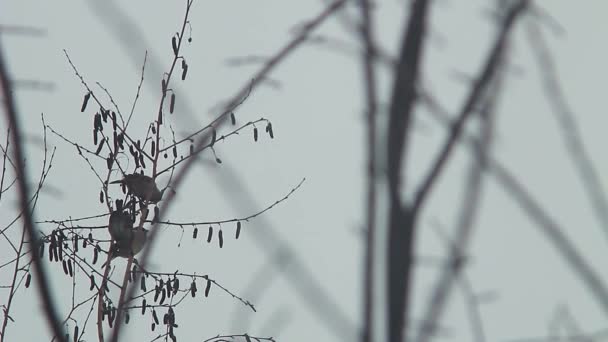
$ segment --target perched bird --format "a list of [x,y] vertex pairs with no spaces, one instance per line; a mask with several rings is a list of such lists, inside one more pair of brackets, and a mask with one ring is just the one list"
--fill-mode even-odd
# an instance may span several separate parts
[[155,203],[159,202],[162,198],[163,194],[158,188],[153,178],[137,173],[132,173],[134,174],[125,175],[125,177],[121,180],[110,182],[110,184],[124,184],[133,195],[142,199],[150,202]]
[[113,211],[110,215],[108,226],[109,233],[114,241],[122,241],[127,240],[132,238],[133,222],[129,213],[121,211]]
[[112,254],[113,258],[118,257],[128,258],[137,254],[143,249],[147,241],[147,235],[148,231],[143,228],[134,228],[136,229],[131,229],[129,238],[124,240],[118,240],[113,244],[112,249]]

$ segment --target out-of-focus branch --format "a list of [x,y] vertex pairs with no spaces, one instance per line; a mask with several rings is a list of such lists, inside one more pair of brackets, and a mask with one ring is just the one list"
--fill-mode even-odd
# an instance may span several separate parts
[[480,130],[478,142],[475,146],[468,176],[465,183],[465,191],[461,202],[462,206],[454,235],[454,241],[449,244],[449,260],[439,277],[429,299],[429,303],[425,307],[420,331],[415,341],[426,342],[430,339],[440,318],[451,291],[453,284],[461,274],[469,242],[473,234],[474,223],[475,217],[480,205],[480,199],[483,187],[483,176],[487,167],[487,159],[491,146],[494,128],[494,111],[501,89],[500,85],[501,81],[498,76],[493,82],[492,90],[486,93],[484,104],[480,114]]
[[[26,168],[24,164],[25,157],[23,151],[23,143],[21,129],[18,120],[17,108],[13,96],[11,84],[3,54],[2,48],[0,45],[0,85],[4,101],[5,114],[9,123],[12,134],[14,157],[18,182],[19,199],[24,222],[24,228],[27,232],[27,236],[29,241],[33,242],[37,241],[37,233],[34,227],[33,214],[28,202],[29,187],[27,181],[28,177]],[[49,325],[54,334],[60,341],[64,340],[62,331],[59,324],[60,320],[56,310],[48,282],[46,271],[39,254],[39,249],[35,247],[32,250],[32,257],[34,261],[34,271],[39,293],[42,299],[44,311]]]
[[579,180],[582,182],[594,213],[604,233],[608,239],[608,202],[603,189],[602,183],[589,154],[584,145],[581,133],[561,86],[555,64],[541,33],[537,23],[532,22],[527,25],[528,36],[531,50],[535,53],[539,69],[541,73],[544,93],[548,103],[551,107],[561,129],[562,136],[572,162],[579,173]]
[[[597,273],[583,257],[569,238],[565,235],[563,227],[549,215],[533,196],[528,193],[525,186],[499,161],[490,155],[487,155],[487,171],[521,208],[524,212],[536,225],[563,258],[574,274],[579,277],[599,304],[602,309],[608,317],[608,288]],[[424,103],[428,105],[433,118],[447,128],[451,125],[447,113],[432,97],[427,94],[423,97]],[[469,136],[461,137],[461,141],[474,152],[479,142],[474,138]],[[474,157],[478,155],[473,153]]]
[[475,106],[483,95],[498,69],[501,57],[511,30],[516,19],[521,15],[529,2],[526,0],[520,0],[505,14],[501,25],[500,30],[490,54],[484,66],[472,88],[459,114],[457,119],[453,124],[448,137],[444,144],[442,149],[416,194],[413,205],[413,211],[416,212],[421,208],[437,181],[448,160],[455,145],[462,132],[464,125],[473,112]]
[[402,38],[400,54],[395,70],[395,74],[389,109],[389,115],[387,149],[387,165],[390,208],[388,233],[387,278],[388,340],[393,341],[403,341],[403,336],[407,336],[406,313],[409,307],[408,298],[410,286],[410,267],[413,255],[414,225],[414,217],[409,209],[402,206],[401,194],[402,161],[404,158],[410,131],[409,126],[412,119],[423,45],[427,23],[429,0],[416,0],[411,2],[409,10],[409,19]]
[[364,254],[363,291],[363,329],[361,338],[362,342],[370,342],[373,334],[373,316],[374,272],[375,237],[376,231],[375,225],[376,217],[376,190],[377,174],[376,165],[377,161],[376,154],[377,125],[376,124],[377,102],[374,46],[375,46],[373,33],[374,25],[370,0],[360,0],[360,5],[362,17],[361,38],[365,47],[361,54],[362,60],[363,81],[365,89],[365,95],[367,124],[366,128],[367,138],[366,142],[367,148],[367,189],[366,202],[367,212],[365,248]]

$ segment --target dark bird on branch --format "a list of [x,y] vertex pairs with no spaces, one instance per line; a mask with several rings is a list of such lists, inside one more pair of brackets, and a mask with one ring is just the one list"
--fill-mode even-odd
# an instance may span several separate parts
[[110,182],[110,184],[124,184],[127,188],[133,195],[142,199],[150,202],[155,203],[159,202],[162,198],[164,190],[161,192],[158,188],[153,178],[137,173],[127,175],[121,180]]

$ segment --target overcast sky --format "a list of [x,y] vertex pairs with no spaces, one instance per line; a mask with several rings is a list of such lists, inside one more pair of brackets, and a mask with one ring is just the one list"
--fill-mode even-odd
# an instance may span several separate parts
[[[245,225],[241,238],[233,240],[234,224],[221,226],[228,237],[223,248],[192,238],[192,229],[164,228],[151,264],[155,271],[208,274],[228,289],[254,303],[258,312],[254,313],[225,293],[213,290],[209,298],[186,299],[177,309],[179,341],[201,341],[218,334],[248,334],[286,341],[350,341],[360,323],[364,211],[365,129],[362,80],[356,37],[334,18],[315,33],[342,43],[326,45],[308,43],[294,53],[235,112],[239,124],[263,117],[272,121],[275,140],[263,134],[256,144],[250,128],[215,146],[222,163],[216,166],[210,153],[205,153],[189,174],[184,188],[177,189],[176,202],[168,217],[176,221],[209,221],[249,216],[283,197],[304,178],[306,182],[288,199]],[[40,113],[44,113],[46,123],[72,140],[92,148],[91,125],[95,107],[79,112],[85,91],[66,60],[63,48],[101,99],[107,99],[95,81],[107,88],[123,112],[130,111],[140,77],[144,54],[148,51],[144,85],[130,129],[133,136],[142,136],[157,112],[160,80],[172,59],[171,36],[182,25],[184,2],[127,2],[4,0],[0,3],[0,24],[25,25],[44,30],[44,36],[2,35],[3,53],[7,56],[12,78],[52,83],[50,92],[19,87],[16,92],[21,122],[28,135],[26,144],[30,177],[38,176],[42,154]],[[476,292],[486,298],[481,310],[488,342],[545,336],[558,315],[568,311],[584,333],[608,328],[600,307],[552,246],[501,187],[488,180],[465,272]],[[497,108],[498,121],[493,154],[515,174],[563,226],[586,258],[605,278],[606,230],[596,218],[566,149],[556,117],[547,101],[525,28],[529,20],[520,21],[510,46],[508,75]],[[323,10],[323,1],[236,1],[207,2],[196,0],[190,16],[192,42],[181,51],[190,65],[187,80],[174,83],[177,100],[175,113],[169,117],[179,137],[203,126],[218,114],[213,107],[234,95],[262,65],[258,62],[236,66],[228,62],[239,56],[272,57],[295,33],[299,25]],[[605,100],[608,52],[603,43],[608,26],[606,1],[563,1],[539,2],[548,13],[542,29],[558,68],[558,74],[587,149],[605,183]],[[431,31],[422,72],[425,85],[452,114],[458,109],[468,88],[467,79],[478,71],[496,31],[487,11],[490,1],[433,1]],[[85,216],[103,213],[106,207],[98,202],[100,183],[74,148],[54,135],[49,135],[49,145],[57,147],[54,164],[36,212],[37,220]],[[434,226],[439,223],[449,235],[457,216],[469,158],[465,149],[459,149],[421,218],[417,255],[434,258],[447,254]],[[446,132],[419,107],[407,182],[414,185],[426,170]],[[328,302],[295,289],[292,274],[279,271],[284,246],[290,247],[345,318],[330,324],[313,309]],[[40,317],[37,297],[32,288],[20,292],[11,314],[8,340],[45,340],[50,334]],[[377,38],[388,53],[395,55],[407,12],[406,1],[386,1],[376,4]],[[441,323],[440,341],[466,341],[472,338],[462,293],[456,290]],[[415,267],[414,327],[439,269],[426,264]],[[70,284],[57,263],[50,266],[63,315],[69,310]],[[150,340],[158,334],[149,331],[149,317],[134,316],[127,333],[137,340]],[[392,81],[387,68],[379,66],[382,116]],[[2,227],[15,210],[15,203],[3,199],[0,209]],[[9,260],[8,249],[1,247],[0,261]],[[95,340],[94,325],[90,325],[86,340]],[[88,286],[83,285],[81,297],[88,296]],[[125,22],[140,31],[134,36]],[[0,303],[5,303],[6,291],[2,289]],[[356,14],[356,7],[350,6],[347,13]],[[2,270],[0,279],[7,279],[7,270]],[[104,163],[95,166],[105,173]],[[0,129],[2,142],[7,130]],[[252,288],[256,276],[262,280]],[[269,233],[275,241],[263,238]]]

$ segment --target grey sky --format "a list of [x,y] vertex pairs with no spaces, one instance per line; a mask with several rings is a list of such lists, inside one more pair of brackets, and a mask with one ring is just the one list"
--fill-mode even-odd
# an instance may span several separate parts
[[[223,249],[191,237],[191,230],[165,229],[152,261],[157,271],[206,273],[239,295],[248,295],[248,283],[256,272],[274,263],[252,238],[264,220],[278,230],[354,326],[359,325],[361,302],[362,231],[364,219],[364,121],[359,55],[307,43],[270,76],[281,86],[260,86],[236,113],[239,123],[264,117],[273,122],[275,140],[264,135],[254,144],[251,129],[216,146],[223,165],[216,168],[209,153],[189,175],[186,188],[178,189],[177,202],[168,217],[180,221],[211,220],[247,216],[281,198],[305,176],[303,187],[283,203],[245,225],[240,240],[228,238]],[[20,89],[17,96],[22,121],[30,137],[27,144],[30,176],[39,173],[41,112],[48,124],[85,146],[93,146],[91,135],[92,109],[79,113],[84,91],[62,53],[64,48],[92,87],[98,81],[109,90],[123,112],[131,108],[146,48],[166,69],[171,57],[170,38],[182,22],[184,2],[121,1],[120,8],[145,35],[127,51],[114,35],[117,17],[103,17],[92,0],[58,2],[4,0],[0,5],[0,24],[35,26],[47,30],[46,37],[2,36],[14,78],[54,82],[52,93]],[[481,307],[488,340],[497,341],[546,335],[549,323],[561,307],[570,311],[585,332],[606,328],[604,315],[580,281],[571,273],[557,253],[505,192],[491,180],[487,185],[466,272],[477,292],[497,295]],[[508,76],[499,103],[495,156],[514,172],[564,227],[588,260],[604,277],[608,276],[604,266],[606,237],[595,217],[562,141],[558,125],[542,92],[538,70],[522,22],[518,26],[509,59],[515,72]],[[204,124],[216,114],[209,110],[245,84],[260,64],[231,67],[225,62],[232,57],[273,55],[291,36],[297,24],[316,15],[322,9],[322,1],[225,1],[219,2],[196,1],[191,16],[193,42],[182,51],[190,67],[186,82],[176,81],[177,106],[172,118],[178,136]],[[601,176],[608,165],[602,157],[605,147],[604,83],[608,50],[604,47],[606,2],[537,2],[566,30],[560,36],[544,29],[570,105],[576,115],[587,148]],[[259,313],[253,313],[221,291],[213,291],[209,298],[189,300],[177,309],[180,340],[200,341],[218,334],[247,333],[257,336],[275,336],[279,341],[338,340],[311,312],[283,275],[275,271],[262,298],[252,299]],[[442,1],[433,4],[432,31],[423,72],[425,83],[440,102],[454,114],[468,88],[461,75],[473,76],[493,39],[493,23],[483,14],[490,1]],[[100,186],[75,149],[54,136],[49,136],[50,145],[58,148],[45,195],[39,203],[36,219],[76,217],[102,213],[105,207],[97,201]],[[431,224],[439,221],[449,233],[457,216],[469,154],[460,149],[424,212],[418,252],[422,256],[443,256],[446,251]],[[442,142],[444,132],[420,109],[407,184],[419,181]],[[21,293],[11,315],[17,321],[8,329],[12,340],[44,340],[48,335],[45,324],[31,314],[39,310],[33,288]],[[402,1],[385,1],[377,5],[377,36],[388,52],[394,55],[406,12]],[[142,135],[157,111],[161,76],[148,69],[132,127],[134,135]],[[472,340],[461,293],[455,291],[442,324],[450,341]],[[234,171],[257,199],[256,207],[235,206],[233,198],[240,193],[226,193],[220,183],[224,167]],[[424,304],[439,268],[417,266],[414,320]],[[335,19],[323,25],[319,33],[354,45],[355,41]],[[129,335],[151,337],[148,318],[136,317],[128,327]],[[69,301],[69,284],[63,275],[55,277],[55,290],[66,295],[58,301]],[[384,70],[380,78],[381,100],[386,103],[391,76]],[[1,217],[14,210],[13,203],[2,200]],[[234,224],[223,226],[227,236],[233,236]],[[61,266],[51,264],[52,274],[61,274]],[[183,112],[188,105],[195,112],[192,117]],[[345,341],[356,332],[344,331]],[[2,250],[0,260],[8,258]]]

